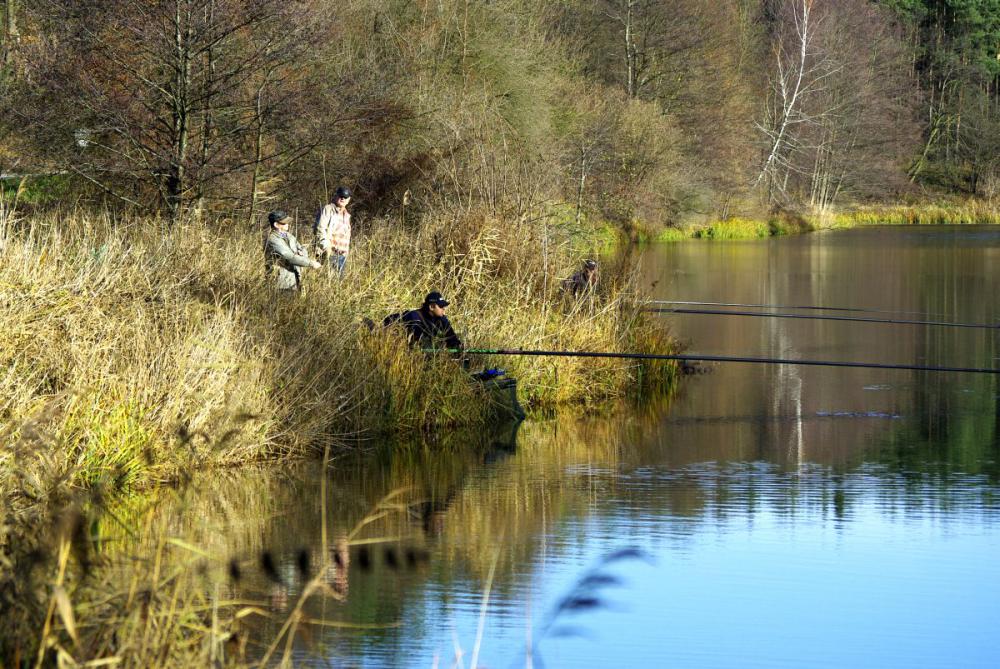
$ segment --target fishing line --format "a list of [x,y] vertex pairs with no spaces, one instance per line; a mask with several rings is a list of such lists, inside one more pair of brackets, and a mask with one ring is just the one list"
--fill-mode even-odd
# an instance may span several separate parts
[[769,304],[739,303],[711,302],[672,300],[647,300],[646,304],[671,304],[695,306],[710,306],[773,309],[811,310],[887,314],[909,315],[920,316],[926,318],[940,316],[941,314],[929,314],[925,312],[889,310],[866,308],[854,308],[808,305],[791,305]]
[[768,313],[743,311],[673,308],[646,308],[642,311],[657,313],[691,314],[702,315],[723,315],[753,317],[778,318],[814,320],[842,321],[931,326],[996,330],[1000,329],[1000,325],[921,320],[858,317],[825,315],[792,314],[788,313]]
[[992,368],[876,363],[759,357],[731,356],[688,354],[668,354],[609,352],[506,349],[470,349],[441,349],[437,352],[445,352],[486,355],[545,356],[677,361],[684,362],[726,362],[768,364],[776,364],[854,368],[969,373],[1000,374],[1000,369]]

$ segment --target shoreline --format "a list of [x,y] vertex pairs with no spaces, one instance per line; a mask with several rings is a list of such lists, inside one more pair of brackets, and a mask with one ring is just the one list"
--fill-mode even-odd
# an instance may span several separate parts
[[[641,311],[634,295],[631,265],[608,263],[597,295],[573,301],[559,295],[560,276],[572,270],[586,250],[567,242],[551,246],[545,259],[534,241],[535,229],[512,230],[501,221],[480,215],[458,227],[441,254],[439,231],[429,225],[414,233],[385,222],[357,239],[344,280],[306,273],[303,293],[291,301],[271,291],[263,274],[259,231],[190,225],[166,231],[153,220],[113,221],[106,214],[67,219],[55,216],[16,223],[0,231],[6,259],[0,266],[0,284],[11,288],[11,309],[0,313],[7,338],[0,355],[11,372],[0,384],[8,401],[0,428],[10,445],[0,453],[0,493],[31,499],[38,496],[23,488],[23,479],[62,481],[66,486],[124,491],[180,480],[195,469],[306,457],[359,436],[418,434],[460,426],[479,427],[492,421],[489,405],[459,365],[408,349],[392,331],[369,332],[362,322],[417,305],[428,290],[439,289],[455,303],[449,315],[470,347],[675,352],[678,344]],[[556,358],[543,361],[476,355],[472,369],[502,367],[518,382],[519,398],[531,414],[568,406],[591,406],[652,389],[670,391],[679,375],[675,364]]]
[[970,200],[963,202],[935,202],[916,204],[867,205],[816,214],[784,213],[765,218],[736,216],[726,219],[679,227],[667,227],[657,232],[640,235],[640,242],[674,242],[692,239],[727,240],[746,240],[835,229],[857,228],[872,225],[1000,225],[1000,206],[977,200]]

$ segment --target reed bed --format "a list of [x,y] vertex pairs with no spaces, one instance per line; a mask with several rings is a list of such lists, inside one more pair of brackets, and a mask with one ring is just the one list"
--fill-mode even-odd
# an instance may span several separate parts
[[655,237],[655,241],[672,242],[690,238],[720,240],[733,240],[760,239],[772,236],[803,233],[815,230],[815,226],[804,218],[791,212],[779,212],[765,219],[760,218],[735,217],[713,221],[705,225],[699,225],[682,228],[667,227]]
[[[569,244],[551,246],[543,260],[537,230],[478,216],[405,232],[383,221],[355,242],[347,274],[341,281],[317,271],[307,272],[301,297],[278,296],[268,289],[262,268],[262,231],[233,232],[193,225],[167,230],[154,221],[121,221],[81,215],[71,219],[56,216],[0,230],[2,247],[0,320],[6,336],[0,344],[0,421],[15,439],[22,427],[44,415],[47,437],[82,484],[114,481],[119,487],[150,480],[170,480],[194,463],[234,463],[304,451],[335,438],[487,421],[487,406],[459,366],[445,357],[430,358],[405,346],[396,332],[364,327],[365,318],[379,323],[386,314],[418,306],[427,291],[439,288],[453,301],[449,316],[470,347],[629,350],[640,344],[661,352],[674,350],[672,341],[642,320],[631,291],[629,267],[607,272],[599,293],[576,301],[559,297],[559,278],[573,270],[577,258]],[[672,368],[596,359],[473,359],[474,366],[501,365],[518,378],[525,404],[536,409],[619,396],[652,371],[668,384]]]
[[971,200],[926,204],[860,207],[853,211],[836,214],[820,221],[822,227],[843,228],[864,225],[933,225],[1000,224],[1000,207],[988,201],[971,199]]
[[747,239],[757,239],[767,237],[772,234],[772,229],[767,221],[743,218],[733,218],[729,219],[716,221],[703,228],[698,229],[693,235],[698,238],[724,240]]
[[838,212],[829,211],[804,215],[782,212],[768,219],[734,218],[716,221],[706,225],[683,228],[667,227],[655,236],[655,241],[672,242],[694,238],[718,240],[758,239],[770,236],[801,233],[822,229],[839,229],[870,225],[958,225],[981,224],[1000,225],[1000,207],[990,201],[971,199],[960,201],[920,204],[862,206]]
[[[396,332],[363,324],[420,304],[425,293],[438,288],[453,302],[449,315],[469,347],[676,351],[675,343],[658,325],[642,320],[629,264],[607,263],[598,292],[576,300],[560,296],[560,279],[576,269],[585,248],[528,221],[507,221],[479,212],[445,212],[412,229],[377,220],[357,237],[344,279],[307,271],[301,296],[275,295],[263,273],[263,230],[217,224],[170,227],[162,222],[78,213],[19,220],[9,214],[0,220],[0,457],[0,492],[5,508],[0,529],[0,649],[7,665],[73,663],[81,658],[122,657],[122,638],[138,666],[202,666],[232,655],[218,620],[238,621],[238,604],[220,614],[221,595],[209,597],[192,563],[168,575],[147,564],[101,598],[86,575],[100,560],[78,550],[92,541],[87,510],[145,485],[186,480],[194,469],[305,455],[388,432],[417,432],[490,421],[490,404],[453,359],[410,350]],[[482,358],[474,367],[503,366],[518,379],[523,403],[537,411],[571,403],[594,403],[641,389],[670,387],[677,371],[674,364],[564,358]],[[294,231],[305,244],[311,242],[308,229]],[[153,556],[178,546],[156,546]],[[94,590],[75,590],[85,580]]]

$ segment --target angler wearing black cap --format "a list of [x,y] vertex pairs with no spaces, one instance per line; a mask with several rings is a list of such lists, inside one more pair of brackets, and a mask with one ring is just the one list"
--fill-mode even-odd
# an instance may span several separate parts
[[425,298],[423,305],[418,309],[404,312],[398,321],[405,327],[409,343],[425,349],[461,349],[463,344],[453,329],[445,313],[449,303],[438,291],[431,291]]
[[349,251],[351,236],[351,214],[346,210],[352,196],[350,189],[344,186],[339,186],[336,190],[333,202],[322,207],[317,216],[313,231],[314,235],[315,251],[321,262],[327,265],[331,273],[336,272],[338,276],[342,276]]
[[283,210],[276,210],[269,213],[268,218],[270,229],[264,248],[265,262],[265,270],[268,276],[274,276],[274,285],[278,290],[287,291],[301,290],[301,269],[305,267],[319,268],[321,264],[310,259],[306,250],[289,231],[290,218]]

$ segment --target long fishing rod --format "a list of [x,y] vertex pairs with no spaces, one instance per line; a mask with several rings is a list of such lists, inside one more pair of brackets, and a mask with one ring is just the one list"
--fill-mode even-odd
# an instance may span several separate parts
[[724,310],[672,308],[647,308],[642,311],[657,313],[719,315],[816,320],[843,321],[931,326],[996,330],[1000,329],[1000,325],[920,320],[860,317],[780,313],[772,313]]
[[725,362],[798,365],[878,369],[909,370],[935,372],[946,372],[1000,374],[1000,369],[988,368],[916,365],[814,360],[732,356],[706,355],[600,352],[587,351],[504,349],[444,349],[449,352],[456,353],[489,355],[542,356],[567,357],[607,358],[693,362]]
[[924,312],[888,310],[867,308],[855,308],[809,305],[792,305],[770,304],[742,303],[712,302],[673,300],[647,300],[646,304],[668,304],[694,306],[711,306],[770,309],[814,310],[821,311],[834,311],[864,313],[912,315],[928,318],[940,314],[929,314]]

